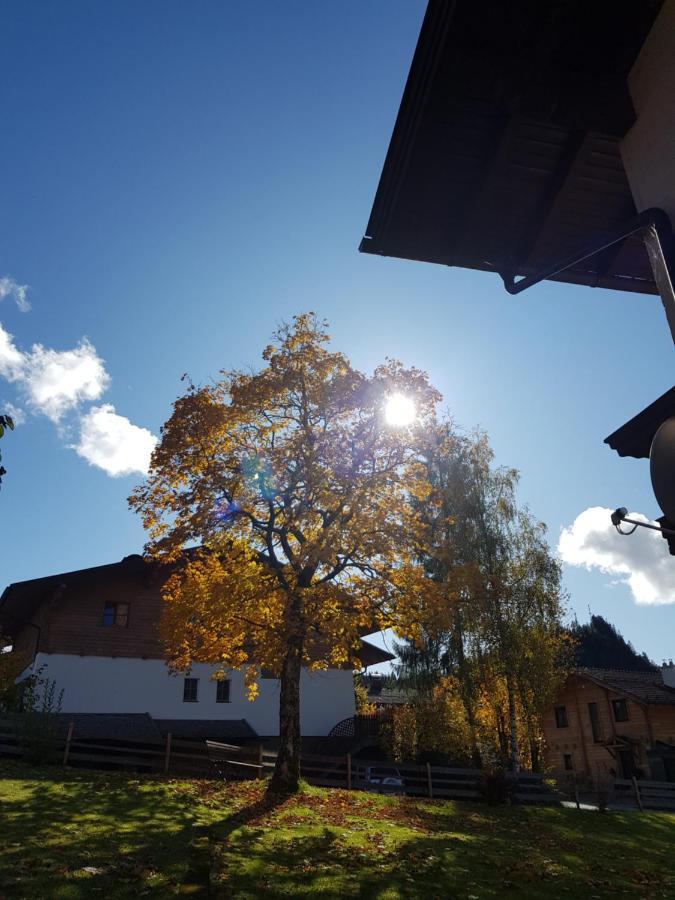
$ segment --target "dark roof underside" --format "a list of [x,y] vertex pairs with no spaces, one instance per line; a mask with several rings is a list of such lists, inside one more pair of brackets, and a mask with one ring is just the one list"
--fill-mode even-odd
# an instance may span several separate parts
[[161,733],[155,722],[148,713],[138,714],[94,713],[59,713],[55,717],[57,732],[60,737],[65,737],[72,722],[74,726],[73,734],[76,739],[89,740],[101,739],[122,741],[127,740],[154,742],[161,740]]
[[[663,0],[617,3],[613,0],[509,0],[508,4],[493,0],[430,0],[361,250],[370,253],[520,275],[530,274],[575,252],[601,244],[606,235],[636,214],[619,151],[619,141],[634,121],[634,112],[625,80]],[[556,280],[649,293],[657,293],[641,238],[631,238],[556,276]]]
[[362,638],[361,645],[357,654],[360,660],[365,667],[390,661],[394,659],[395,655],[381,648]]
[[155,719],[155,723],[162,735],[170,733],[175,737],[180,737],[185,739],[206,740],[219,740],[223,741],[236,739],[255,738],[257,733],[246,720],[177,720]]
[[669,418],[675,416],[675,386],[606,438],[605,442],[622,457],[649,458],[652,441],[660,425]]

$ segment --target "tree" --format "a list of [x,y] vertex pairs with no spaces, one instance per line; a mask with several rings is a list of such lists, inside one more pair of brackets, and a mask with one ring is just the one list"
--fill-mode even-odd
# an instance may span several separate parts
[[577,665],[585,667],[614,668],[641,671],[654,671],[658,668],[645,653],[638,654],[632,644],[625,639],[612,624],[599,615],[592,615],[589,623],[583,624],[574,623],[569,630],[576,645],[575,660]]
[[[0,438],[3,437],[6,429],[14,431],[14,421],[9,415],[0,415]],[[6,470],[1,463],[1,452],[0,454],[0,484],[2,480],[2,476],[6,475]]]
[[437,606],[425,623],[424,639],[405,651],[400,669],[403,676],[420,681],[420,666],[435,683],[446,674],[454,674],[467,716],[474,758],[478,763],[483,739],[477,719],[481,705],[484,723],[486,703],[494,702],[493,719],[506,762],[514,769],[520,768],[522,738],[526,739],[531,763],[538,763],[539,717],[564,675],[566,638],[561,625],[562,597],[560,568],[545,539],[545,527],[516,504],[517,471],[493,466],[493,455],[485,435],[461,436],[448,420],[432,434],[426,454],[426,465],[432,492],[419,511],[427,528],[424,561],[426,570],[438,585]]
[[[148,554],[176,567],[165,585],[162,631],[171,666],[185,671],[193,661],[217,663],[224,669],[244,667],[250,696],[255,697],[257,673],[262,665],[280,677],[280,744],[271,789],[293,791],[298,787],[300,738],[299,693],[301,666],[313,669],[354,665],[359,634],[390,625],[413,635],[426,584],[415,557],[422,529],[409,497],[423,498],[428,488],[418,454],[423,433],[432,426],[438,395],[422,372],[389,360],[368,377],[352,368],[344,354],[329,351],[326,325],[307,313],[280,328],[262,355],[266,364],[259,373],[225,372],[216,384],[190,388],[177,402],[153,454],[148,481],[133,492],[129,504],[141,514],[149,533]],[[409,427],[388,428],[383,414],[386,399],[399,393],[414,401],[417,417]],[[188,555],[182,551],[192,542],[199,548]]]
[[6,712],[14,707],[21,690],[17,685],[17,680],[28,664],[28,660],[22,653],[10,651],[11,639],[0,634],[0,712]]

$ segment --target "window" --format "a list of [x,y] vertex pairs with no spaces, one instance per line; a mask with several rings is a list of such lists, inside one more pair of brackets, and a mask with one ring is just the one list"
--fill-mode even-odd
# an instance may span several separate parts
[[216,702],[221,703],[226,703],[230,702],[230,683],[229,679],[221,679],[216,682]]
[[102,624],[107,627],[116,626],[127,627],[129,618],[129,603],[112,603],[108,602],[104,607]]
[[612,704],[614,716],[616,722],[624,722],[629,720],[627,701],[624,699],[612,700]]
[[184,678],[184,685],[183,702],[198,702],[198,690],[199,678]]
[[568,727],[568,720],[567,715],[566,706],[562,705],[555,707],[555,716],[556,726],[559,728],[563,728]]
[[601,741],[600,727],[597,703],[588,703],[588,709],[593,739],[596,743]]
[[567,753],[563,755],[564,767],[566,771],[572,771],[574,767],[573,766],[572,754]]

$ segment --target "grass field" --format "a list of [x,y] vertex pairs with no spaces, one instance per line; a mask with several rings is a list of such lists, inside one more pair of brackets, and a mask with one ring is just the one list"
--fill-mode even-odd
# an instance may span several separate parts
[[307,788],[297,797],[279,802],[266,801],[261,783],[225,785],[196,781],[177,781],[53,769],[35,769],[0,763],[0,897],[50,898],[207,896],[233,898],[294,896],[400,898],[568,898],[675,898],[675,815],[583,812],[553,808],[499,808],[441,801],[426,801]]

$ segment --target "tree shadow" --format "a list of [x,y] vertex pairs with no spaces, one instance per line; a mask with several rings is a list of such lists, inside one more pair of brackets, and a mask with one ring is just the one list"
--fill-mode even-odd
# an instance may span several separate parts
[[[522,808],[464,807],[439,801],[417,806],[403,799],[393,806],[394,817],[419,833],[395,844],[354,838],[353,821],[342,827],[315,818],[304,824],[296,816],[288,829],[283,818],[270,822],[271,804],[263,800],[215,824],[210,831],[214,864],[213,897],[231,898],[298,896],[385,898],[496,896],[541,900],[555,896],[585,897],[644,896],[675,896],[667,862],[667,849],[675,831],[673,818],[646,817],[642,820],[586,816],[581,820],[577,812]],[[387,808],[380,829],[393,811]]]
[[185,797],[173,791],[170,783],[110,774],[78,772],[3,766],[4,798],[0,812],[0,897],[131,897],[139,894],[164,897],[180,885],[189,866],[189,858],[194,829],[194,817]]

